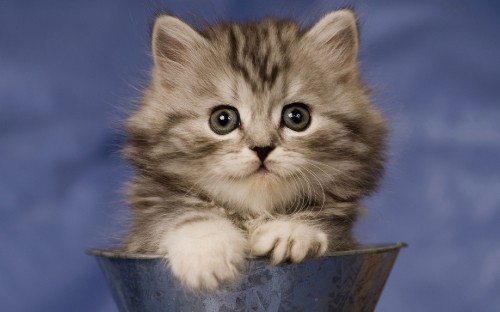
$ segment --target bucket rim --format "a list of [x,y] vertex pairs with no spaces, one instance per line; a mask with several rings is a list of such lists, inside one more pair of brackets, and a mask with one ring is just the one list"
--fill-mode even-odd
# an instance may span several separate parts
[[[366,254],[375,254],[396,251],[409,245],[404,242],[396,242],[398,243],[374,244],[370,244],[360,245],[357,249],[338,251],[332,252],[321,258]],[[109,248],[93,248],[86,250],[86,254],[98,257],[121,259],[162,259],[166,257],[164,255],[152,254],[132,253],[126,252],[122,250]],[[261,259],[265,257],[248,257],[249,260]]]

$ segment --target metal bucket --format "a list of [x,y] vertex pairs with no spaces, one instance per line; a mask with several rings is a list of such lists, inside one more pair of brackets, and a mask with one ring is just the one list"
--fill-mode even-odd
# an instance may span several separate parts
[[390,245],[377,245],[363,246],[358,249],[333,253],[326,257],[309,259],[299,264],[284,264],[273,266],[264,258],[249,259],[247,267],[238,281],[225,286],[218,292],[194,293],[183,288],[170,272],[164,259],[160,256],[136,254],[127,254],[111,250],[97,249],[88,250],[88,254],[95,255],[120,311],[138,311],[142,312],[159,311],[325,311],[373,311],[395,260],[401,247],[407,246],[403,242]]

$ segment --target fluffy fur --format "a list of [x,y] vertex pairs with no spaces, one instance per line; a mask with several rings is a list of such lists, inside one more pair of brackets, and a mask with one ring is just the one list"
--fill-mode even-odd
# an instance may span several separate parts
[[[123,246],[129,252],[153,253],[165,255],[175,276],[188,287],[194,289],[216,289],[222,282],[235,280],[248,255],[270,256],[274,264],[288,260],[299,262],[309,256],[320,256],[329,251],[352,248],[356,244],[351,232],[354,223],[361,210],[359,200],[373,190],[382,172],[384,142],[386,130],[381,114],[370,105],[369,92],[360,79],[357,64],[358,38],[355,15],[347,9],[328,13],[309,29],[302,30],[292,21],[268,19],[257,23],[239,24],[217,24],[198,31],[175,17],[164,15],[157,17],[152,34],[152,52],[154,59],[151,81],[141,103],[126,123],[130,139],[124,153],[136,168],[136,177],[128,184],[128,198],[133,211],[133,223]],[[208,120],[214,108],[221,104],[233,106],[239,111],[241,126],[226,135],[220,135],[211,130]],[[294,131],[280,124],[283,106],[296,102],[305,103],[310,110],[311,124],[305,131]],[[262,164],[253,149],[256,145],[275,147]],[[264,164],[267,170],[258,170]]]

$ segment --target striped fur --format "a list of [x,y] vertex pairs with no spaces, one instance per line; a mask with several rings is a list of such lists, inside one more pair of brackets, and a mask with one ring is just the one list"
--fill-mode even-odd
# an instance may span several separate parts
[[[136,177],[128,184],[128,198],[133,211],[133,223],[124,243],[126,251],[165,254],[175,275],[188,287],[214,289],[223,281],[234,279],[248,254],[269,255],[276,264],[285,260],[300,261],[307,256],[317,256],[333,250],[352,248],[355,244],[351,229],[361,209],[360,199],[375,189],[383,168],[386,128],[381,114],[370,105],[368,90],[359,78],[356,57],[358,47],[356,21],[352,12],[344,10],[330,13],[309,29],[302,30],[292,21],[268,19],[260,22],[244,24],[216,24],[197,31],[175,17],[164,15],[157,17],[152,36],[152,48],[155,65],[141,104],[127,122],[129,141],[124,153],[136,169]],[[217,105],[231,105],[239,111],[241,126],[225,136],[216,134],[208,127],[210,114]],[[312,122],[304,132],[295,132],[279,124],[284,105],[300,101],[309,106]],[[275,145],[265,162],[270,172],[258,173],[260,162],[251,147]]]

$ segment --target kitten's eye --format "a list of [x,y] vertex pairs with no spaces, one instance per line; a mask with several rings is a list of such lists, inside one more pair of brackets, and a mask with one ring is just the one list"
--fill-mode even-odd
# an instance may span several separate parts
[[215,108],[215,109],[211,115],[209,121],[211,129],[216,133],[220,135],[224,135],[229,133],[235,129],[240,125],[240,121],[238,111],[234,107],[228,106],[220,106]]
[[304,131],[310,125],[311,117],[306,105],[302,103],[293,103],[284,107],[282,113],[282,124],[287,127],[295,131]]

